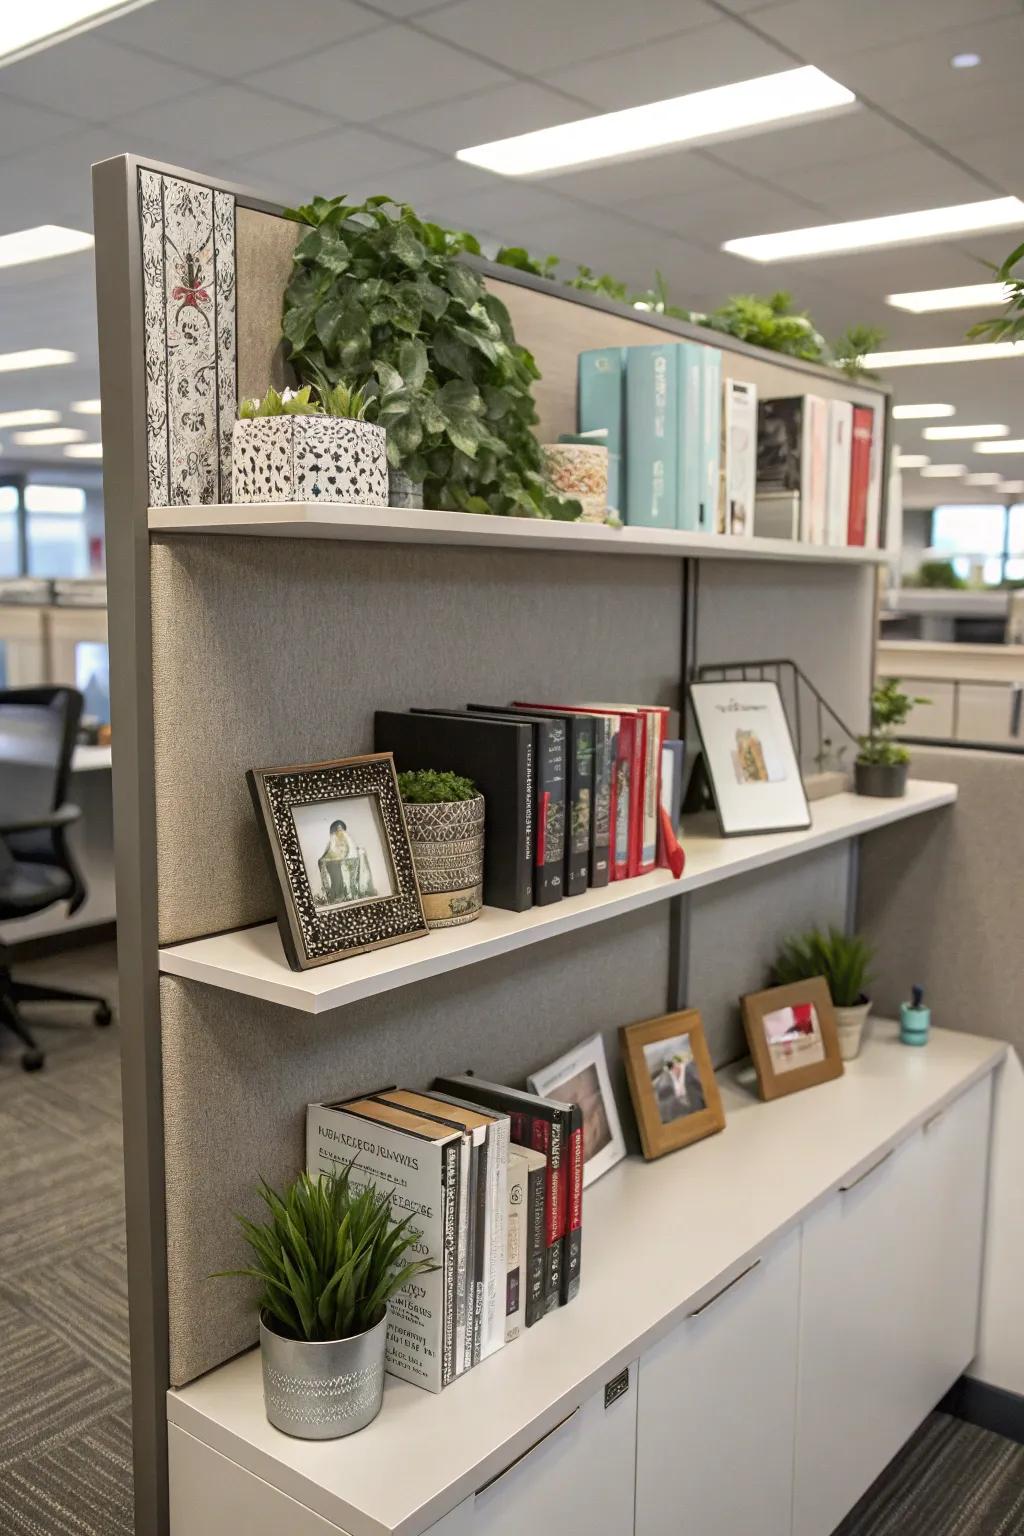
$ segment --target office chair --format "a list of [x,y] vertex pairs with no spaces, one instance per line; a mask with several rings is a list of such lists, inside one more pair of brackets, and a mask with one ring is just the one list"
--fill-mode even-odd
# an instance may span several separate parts
[[[80,817],[81,811],[65,801],[83,699],[79,691],[64,686],[0,690],[0,922],[29,916],[67,900],[69,916],[80,908],[88,893],[67,842],[67,831]],[[42,1068],[45,1058],[20,1012],[22,1002],[79,1002],[93,1005],[95,1024],[108,1025],[113,1017],[108,1002],[98,995],[16,981],[11,973],[8,946],[0,941],[0,1025],[6,1025],[25,1046],[21,1064],[27,1071]]]

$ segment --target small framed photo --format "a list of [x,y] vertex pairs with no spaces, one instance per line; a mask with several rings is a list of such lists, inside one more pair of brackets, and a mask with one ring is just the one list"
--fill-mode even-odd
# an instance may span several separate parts
[[584,1041],[542,1071],[530,1075],[527,1080],[530,1090],[538,1095],[580,1106],[582,1114],[584,1147],[584,1188],[600,1177],[626,1156],[626,1147],[611,1087],[603,1041],[599,1034]]
[[770,1100],[841,1076],[843,1072],[836,1021],[827,981],[822,976],[746,995],[741,1000],[743,1020],[756,1071],[762,1100]]
[[644,1155],[649,1161],[724,1129],[725,1117],[699,1011],[691,1009],[620,1028],[620,1041]]
[[322,763],[249,771],[247,777],[278,891],[278,918],[284,949],[292,970],[301,970],[427,934],[427,929],[391,753],[381,753]]
[[689,691],[723,836],[805,829],[812,824],[802,778],[779,688],[774,681],[740,681],[693,682]]

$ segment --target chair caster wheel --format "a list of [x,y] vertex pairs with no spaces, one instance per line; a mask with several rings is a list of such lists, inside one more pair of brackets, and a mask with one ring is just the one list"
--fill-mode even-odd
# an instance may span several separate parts
[[111,1024],[113,1017],[111,1009],[107,1003],[101,1003],[96,1009],[94,1013],[94,1022],[97,1026],[104,1027]]
[[26,1072],[38,1071],[43,1067],[45,1058],[44,1053],[38,1050],[26,1050],[22,1056],[21,1061],[21,1065]]

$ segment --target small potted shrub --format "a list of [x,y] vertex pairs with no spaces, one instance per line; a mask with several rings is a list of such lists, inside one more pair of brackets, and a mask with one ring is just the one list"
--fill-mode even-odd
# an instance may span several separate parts
[[872,695],[870,734],[858,737],[859,751],[855,764],[855,790],[859,795],[894,798],[902,797],[906,791],[910,754],[895,738],[898,728],[905,723],[913,706],[929,704],[930,699],[910,696],[901,691],[899,679],[890,678],[876,685]]
[[314,398],[312,386],[279,394],[272,386],[262,400],[243,400],[232,434],[232,496],[236,503],[328,501],[362,505],[388,505],[388,485],[385,429],[365,419],[368,401],[360,391],[324,381]]
[[220,1273],[253,1277],[264,1286],[258,1303],[265,1406],[268,1420],[283,1432],[308,1440],[346,1436],[368,1425],[381,1409],[389,1301],[397,1291],[433,1266],[422,1260],[404,1261],[419,1236],[408,1216],[398,1222],[392,1214],[391,1197],[371,1185],[356,1191],[350,1182],[352,1163],[332,1175],[300,1174],[282,1196],[261,1180],[259,1192],[270,1214],[262,1224],[238,1217],[255,1260],[251,1267]]
[[443,928],[465,924],[479,917],[482,906],[485,801],[471,780],[450,771],[421,770],[398,773],[398,782],[428,928]]
[[872,1005],[867,993],[872,951],[864,939],[833,927],[825,934],[815,928],[805,935],[789,938],[781,948],[774,967],[775,984],[784,985],[821,976],[827,981],[836,1017],[841,1057],[846,1061],[859,1055],[864,1028]]

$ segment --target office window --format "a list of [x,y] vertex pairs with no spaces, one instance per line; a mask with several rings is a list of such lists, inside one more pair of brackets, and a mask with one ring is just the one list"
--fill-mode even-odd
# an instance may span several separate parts
[[972,561],[983,557],[982,580],[987,585],[997,585],[1002,581],[1007,535],[1007,508],[999,505],[951,505],[937,506],[933,512],[931,543],[937,558],[950,557],[956,574],[966,579],[970,574]]
[[1005,576],[1007,580],[1024,581],[1024,503],[1017,503],[1009,508],[1007,540],[1007,558],[1005,564]]
[[84,577],[89,574],[89,551],[85,516],[86,498],[83,488],[63,485],[29,484],[24,491],[29,575],[46,578],[65,578]]
[[102,724],[111,724],[110,701],[109,654],[107,643],[81,641],[76,643],[75,656],[76,686],[84,696],[84,714]]
[[0,485],[0,576],[18,576],[20,563],[18,529],[19,497],[17,485]]

